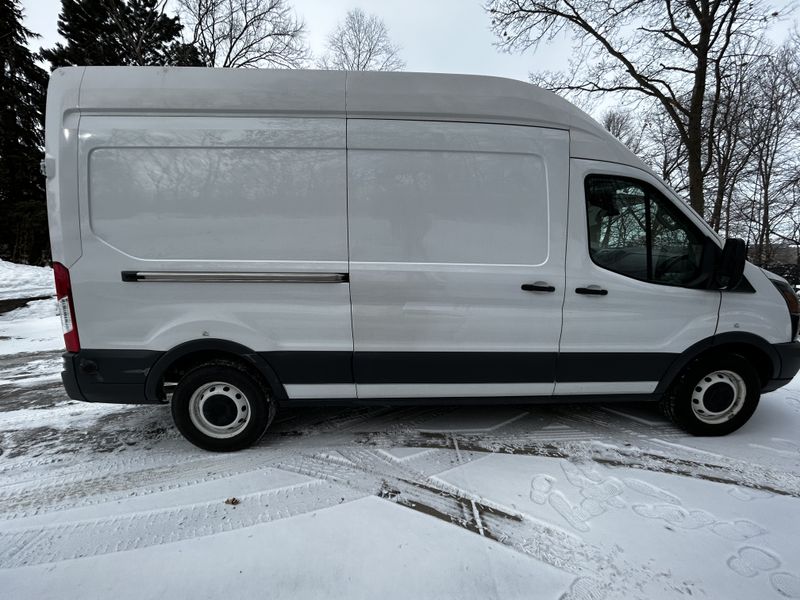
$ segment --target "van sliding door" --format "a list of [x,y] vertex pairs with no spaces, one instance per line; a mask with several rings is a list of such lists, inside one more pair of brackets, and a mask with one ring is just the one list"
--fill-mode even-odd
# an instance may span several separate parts
[[568,177],[568,132],[559,130],[504,125],[388,120],[348,119],[348,192],[350,272],[354,341],[354,373],[358,398],[529,396],[553,394],[562,314]]

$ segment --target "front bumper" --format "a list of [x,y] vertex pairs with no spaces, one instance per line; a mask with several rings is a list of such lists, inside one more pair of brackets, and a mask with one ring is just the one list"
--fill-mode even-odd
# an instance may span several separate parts
[[63,361],[62,381],[68,396],[72,399],[93,402],[132,404],[148,404],[158,402],[146,398],[145,385],[149,371],[163,353],[151,351],[129,350],[82,350],[76,353],[67,352],[62,355]]
[[762,389],[762,392],[766,392],[773,391],[788,384],[800,370],[800,341],[792,342],[772,345],[778,355],[780,362],[780,366],[777,377],[768,381]]

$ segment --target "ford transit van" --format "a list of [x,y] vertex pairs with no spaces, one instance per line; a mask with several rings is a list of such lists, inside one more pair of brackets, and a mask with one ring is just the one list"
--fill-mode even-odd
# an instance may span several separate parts
[[433,403],[538,401],[659,400],[670,418],[693,435],[722,435],[738,429],[753,415],[761,394],[786,384],[800,368],[797,297],[786,281],[747,262],[742,240],[723,240],[636,157],[592,119],[558,96],[526,83],[491,77],[431,74],[106,67],[72,67],[53,72],[47,97],[45,170],[54,267],[65,338],[63,381],[69,397],[92,402],[169,403],[178,429],[194,444],[210,450],[237,450],[258,441],[280,406],[326,403]]

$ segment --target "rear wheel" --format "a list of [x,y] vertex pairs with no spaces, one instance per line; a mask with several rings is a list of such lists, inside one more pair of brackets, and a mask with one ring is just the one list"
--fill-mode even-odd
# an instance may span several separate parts
[[262,436],[274,417],[275,403],[268,391],[259,380],[242,368],[232,364],[208,363],[192,368],[180,380],[171,398],[171,408],[175,425],[188,440],[198,447],[212,451],[236,451],[256,443]]
[[693,435],[708,436],[726,435],[736,430],[746,423],[754,412],[760,399],[761,381],[755,367],[741,356],[734,353],[718,356],[710,356],[693,362],[686,368],[662,402],[663,411],[676,424]]

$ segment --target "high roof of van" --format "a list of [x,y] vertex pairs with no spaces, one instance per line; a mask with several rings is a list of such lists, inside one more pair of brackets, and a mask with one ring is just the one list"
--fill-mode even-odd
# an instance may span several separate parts
[[221,69],[181,67],[70,67],[56,70],[51,77],[48,108],[58,106],[61,113],[77,109],[83,114],[173,114],[339,116],[353,118],[435,120],[495,123],[556,128],[570,131],[570,153],[572,157],[616,162],[647,169],[640,160],[588,115],[554,93],[521,81],[489,76],[398,72],[355,72],[299,70]]

